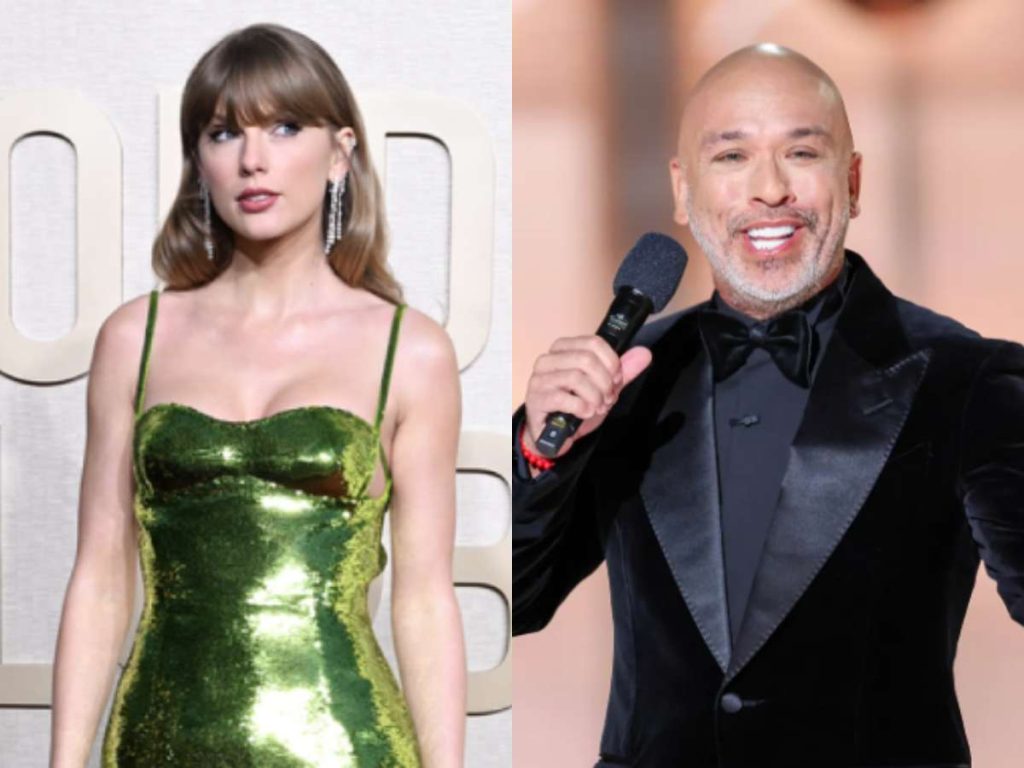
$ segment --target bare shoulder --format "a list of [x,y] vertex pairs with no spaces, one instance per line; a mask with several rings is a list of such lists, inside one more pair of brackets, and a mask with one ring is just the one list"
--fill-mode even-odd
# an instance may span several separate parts
[[415,422],[428,431],[432,440],[438,439],[438,434],[455,434],[460,420],[461,402],[459,367],[451,337],[433,318],[417,309],[407,306],[403,314],[394,356],[394,363],[391,387],[395,394],[398,406],[397,413],[399,422]]
[[454,372],[457,376],[457,366],[454,349],[450,336],[440,324],[421,311],[408,306],[404,311],[396,354],[396,366],[400,364],[412,370],[423,372],[435,371],[441,373]]
[[128,300],[111,312],[102,323],[97,336],[94,359],[101,354],[105,358],[131,357],[140,354],[144,337],[149,305],[149,293]]
[[95,343],[90,368],[90,389],[101,393],[104,399],[122,396],[132,391],[137,375],[144,339],[149,303],[149,293],[128,300],[110,313],[100,326]]
[[441,325],[424,313],[407,306],[404,312],[396,347],[393,368],[393,386],[397,391],[400,408],[404,415],[425,410],[440,418],[445,414],[458,411],[459,391],[459,372],[454,348],[450,337]]

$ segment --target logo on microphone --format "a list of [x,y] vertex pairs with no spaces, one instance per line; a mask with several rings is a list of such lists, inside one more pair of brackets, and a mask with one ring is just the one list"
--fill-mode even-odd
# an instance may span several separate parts
[[607,326],[614,332],[618,333],[628,328],[629,324],[629,318],[624,314],[620,312],[609,315],[607,319]]

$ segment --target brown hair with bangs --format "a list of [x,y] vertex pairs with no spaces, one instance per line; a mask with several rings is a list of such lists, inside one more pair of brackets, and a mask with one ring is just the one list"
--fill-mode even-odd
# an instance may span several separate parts
[[[224,115],[225,127],[236,132],[241,125],[263,125],[282,117],[305,125],[330,126],[333,132],[347,126],[353,130],[358,142],[349,157],[349,172],[343,199],[342,237],[326,256],[335,273],[348,285],[365,289],[395,304],[402,301],[402,290],[387,267],[387,229],[382,188],[370,158],[362,117],[349,86],[334,61],[319,44],[303,34],[277,24],[254,24],[226,35],[201,57],[187,79],[181,101],[180,124],[183,166],[179,189],[153,246],[152,261],[154,272],[172,289],[192,288],[211,281],[229,265],[234,246],[234,234],[210,205],[214,259],[208,259],[203,246],[204,229],[198,170],[198,144],[202,133],[216,113]],[[325,185],[322,230],[326,236],[328,191]]]

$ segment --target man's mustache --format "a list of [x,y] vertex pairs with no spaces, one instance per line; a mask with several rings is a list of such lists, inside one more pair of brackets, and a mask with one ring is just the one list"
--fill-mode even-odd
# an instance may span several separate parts
[[771,214],[767,215],[763,213],[755,214],[744,214],[731,220],[729,224],[729,231],[733,236],[741,234],[753,224],[757,223],[762,226],[771,226],[774,221],[800,221],[801,225],[810,231],[815,233],[818,222],[818,215],[813,211],[808,211],[792,208],[780,208],[772,210]]

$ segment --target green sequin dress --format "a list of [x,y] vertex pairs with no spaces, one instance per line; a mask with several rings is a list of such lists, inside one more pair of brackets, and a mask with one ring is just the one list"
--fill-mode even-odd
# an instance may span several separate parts
[[[145,604],[129,659],[119,680],[103,743],[102,764],[105,768],[172,766],[232,768],[299,768],[333,766],[367,768],[420,766],[420,759],[411,717],[395,678],[373,635],[366,588],[387,562],[380,532],[393,481],[380,447],[380,430],[403,305],[394,313],[374,424],[340,408],[315,405],[294,408],[252,421],[224,421],[179,403],[161,403],[141,412],[159,292],[151,293],[136,399],[133,443],[134,509],[140,528],[139,546],[145,586]],[[378,459],[383,463],[387,485],[379,497],[367,493]]]

